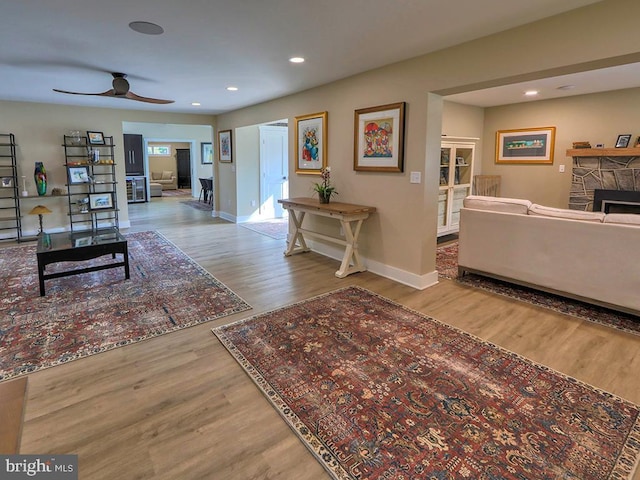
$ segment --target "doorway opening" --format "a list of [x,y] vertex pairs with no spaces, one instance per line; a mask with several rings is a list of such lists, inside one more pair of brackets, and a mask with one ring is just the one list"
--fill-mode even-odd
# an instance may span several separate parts
[[286,212],[278,201],[288,197],[288,126],[280,124],[271,124],[259,126],[260,138],[260,215],[263,219],[285,218]]

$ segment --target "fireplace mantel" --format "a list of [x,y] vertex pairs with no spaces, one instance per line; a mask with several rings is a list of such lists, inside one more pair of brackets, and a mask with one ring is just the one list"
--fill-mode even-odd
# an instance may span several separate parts
[[636,157],[640,156],[640,148],[595,148],[573,149],[567,149],[566,155],[570,157]]

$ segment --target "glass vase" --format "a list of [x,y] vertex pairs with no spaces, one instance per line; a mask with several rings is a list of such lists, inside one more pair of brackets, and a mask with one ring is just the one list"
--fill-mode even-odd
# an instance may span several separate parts
[[36,186],[37,193],[40,197],[46,195],[47,185],[47,177],[45,168],[42,162],[35,162],[34,179]]

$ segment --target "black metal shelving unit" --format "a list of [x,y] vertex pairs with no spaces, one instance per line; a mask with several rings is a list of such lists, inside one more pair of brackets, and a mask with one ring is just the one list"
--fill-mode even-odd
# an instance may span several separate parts
[[89,144],[86,138],[65,136],[63,145],[65,156],[65,164],[67,171],[67,193],[71,231],[94,230],[100,228],[119,227],[117,196],[117,186],[114,155],[114,148],[113,137],[104,136],[104,144]]
[[21,227],[20,202],[17,169],[16,144],[14,133],[0,134],[0,240],[21,240]]

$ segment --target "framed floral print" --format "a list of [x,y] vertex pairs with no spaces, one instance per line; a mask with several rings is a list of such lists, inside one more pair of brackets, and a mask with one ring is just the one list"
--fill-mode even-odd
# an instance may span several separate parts
[[213,164],[213,147],[211,142],[201,142],[201,164]]
[[320,175],[322,171],[327,165],[327,111],[323,112],[300,116],[295,117],[296,159],[296,173],[301,174],[315,174]]
[[404,167],[404,130],[405,102],[391,104],[355,110],[354,139],[354,170],[359,171],[402,172]]
[[219,149],[219,162],[227,163],[231,163],[233,158],[232,147],[232,141],[231,130],[223,130],[218,133],[219,143],[218,141]]

